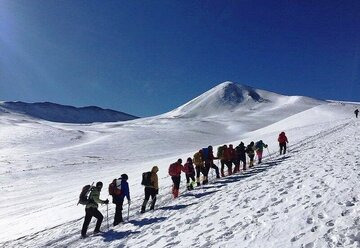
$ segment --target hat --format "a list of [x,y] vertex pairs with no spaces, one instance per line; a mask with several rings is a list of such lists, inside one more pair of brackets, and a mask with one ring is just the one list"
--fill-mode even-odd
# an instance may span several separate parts
[[96,187],[98,188],[102,188],[103,187],[103,183],[100,181],[96,183]]
[[126,180],[128,180],[128,175],[126,174],[122,174],[121,177],[121,179]]
[[178,163],[182,163],[182,159],[180,157],[177,161]]

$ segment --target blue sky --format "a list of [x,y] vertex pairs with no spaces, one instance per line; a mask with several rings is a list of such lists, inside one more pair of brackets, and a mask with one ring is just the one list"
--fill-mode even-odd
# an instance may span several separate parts
[[0,0],[0,100],[13,101],[18,100],[30,102],[47,101],[76,106],[94,105],[117,110],[140,116],[149,116],[164,113],[179,106],[220,83],[228,80],[287,95],[301,95],[324,99],[359,101],[360,83],[360,1],[341,1],[329,0],[323,1],[239,0],[235,1],[145,0],[120,1],[68,0]]

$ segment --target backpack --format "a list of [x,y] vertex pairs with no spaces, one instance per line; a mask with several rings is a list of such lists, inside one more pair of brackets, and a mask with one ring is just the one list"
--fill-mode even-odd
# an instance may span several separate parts
[[195,165],[201,165],[203,161],[201,155],[201,154],[202,153],[199,152],[195,153],[193,157],[193,161]]
[[257,142],[255,145],[256,150],[257,149],[261,149],[262,147],[262,146],[261,142]]
[[202,148],[201,152],[202,158],[205,162],[208,158],[209,160],[209,148]]
[[90,193],[94,188],[93,184],[91,185],[86,185],[83,187],[79,196],[79,200],[77,205],[79,204],[83,205],[87,205],[91,200],[89,198]]
[[[108,189],[109,195],[116,196],[122,195],[121,194],[121,183],[118,187],[117,183],[117,179],[115,179],[111,182],[113,183],[110,183]],[[119,187],[120,185],[120,189]]]
[[223,158],[224,152],[224,146],[220,146],[218,147],[217,156],[219,158]]
[[169,170],[168,171],[170,176],[178,176],[177,169],[177,165],[178,164],[174,163],[169,166]]
[[145,172],[142,174],[142,178],[141,185],[146,186],[151,186],[151,172]]

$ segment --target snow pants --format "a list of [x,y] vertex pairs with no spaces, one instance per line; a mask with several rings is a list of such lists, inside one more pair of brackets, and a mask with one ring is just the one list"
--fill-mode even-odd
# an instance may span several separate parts
[[92,217],[95,217],[97,220],[94,232],[96,232],[100,231],[100,227],[103,219],[103,215],[101,214],[97,208],[85,208],[85,217],[84,222],[82,228],[81,234],[82,236],[86,236],[86,233],[89,225],[91,221]]
[[117,203],[116,201],[116,207],[115,212],[114,221],[113,225],[115,226],[122,222],[123,222],[122,213],[123,207],[124,197],[121,197]]
[[152,201],[151,204],[150,210],[153,210],[156,202],[156,196],[157,190],[155,188],[149,187],[145,187],[144,192],[145,190],[145,198],[142,205],[141,211],[142,213],[145,212],[146,206],[151,196]]
[[258,160],[259,165],[262,161],[263,151],[261,150],[257,150],[256,152],[258,159]]
[[286,142],[282,143],[279,143],[280,151],[280,155],[287,153],[286,152]]
[[171,179],[172,177],[173,184],[172,193],[174,197],[174,198],[178,197],[179,193],[179,189],[181,180],[181,177],[179,176],[172,176]]

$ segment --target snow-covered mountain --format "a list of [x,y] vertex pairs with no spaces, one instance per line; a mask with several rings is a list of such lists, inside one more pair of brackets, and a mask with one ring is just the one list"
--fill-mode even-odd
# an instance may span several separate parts
[[239,84],[231,82],[224,82],[204,93],[196,98],[168,113],[165,115],[176,117],[189,117],[187,118],[202,117],[223,116],[229,118],[234,118],[235,115],[241,115],[246,117],[252,114],[258,115],[260,113],[264,115],[268,112],[275,112],[280,114],[285,111],[287,115],[292,114],[287,111],[297,112],[324,103],[323,101],[301,96],[285,96],[263,90],[255,89],[249,86]]
[[20,102],[0,102],[0,113],[14,112],[27,115],[36,118],[55,122],[68,123],[82,123],[105,122],[111,122],[131,120],[138,118],[138,117],[128,114],[108,109],[103,109],[98,107],[92,106],[78,108],[71,106],[67,106],[48,102],[38,103],[27,103],[18,101]]
[[[116,123],[98,123],[83,125],[49,122],[12,113],[0,115],[0,187],[2,191],[0,205],[0,245],[4,247],[237,247],[360,247],[359,163],[360,159],[359,145],[360,123],[353,115],[356,104],[317,100],[299,96],[285,96],[237,84],[228,82],[221,84],[173,111],[157,116]],[[189,192],[185,188],[183,175],[179,199],[171,199],[171,180],[167,173],[168,165],[180,157],[184,160],[200,148],[211,144],[216,149],[219,145],[231,143],[237,145],[241,140],[246,144],[261,139],[270,146],[265,152],[264,163],[248,171],[218,179],[211,173],[211,183]],[[103,229],[107,232],[101,236],[90,236],[87,240],[79,239],[84,213],[84,206],[76,206],[78,195],[83,185],[102,180],[106,185],[124,173],[128,174],[132,200],[128,221],[114,229],[111,225],[114,214],[114,204],[109,205],[109,216],[110,230],[107,231],[106,206],[99,207],[104,216]],[[160,191],[155,211],[139,215],[144,189],[140,184],[142,172],[150,170],[155,164],[159,167]],[[289,153],[285,156],[278,156],[277,135],[284,130],[289,138]],[[108,198],[105,186],[100,198]],[[95,223],[91,224],[88,233],[92,232]],[[125,203],[124,216],[128,216]]]

